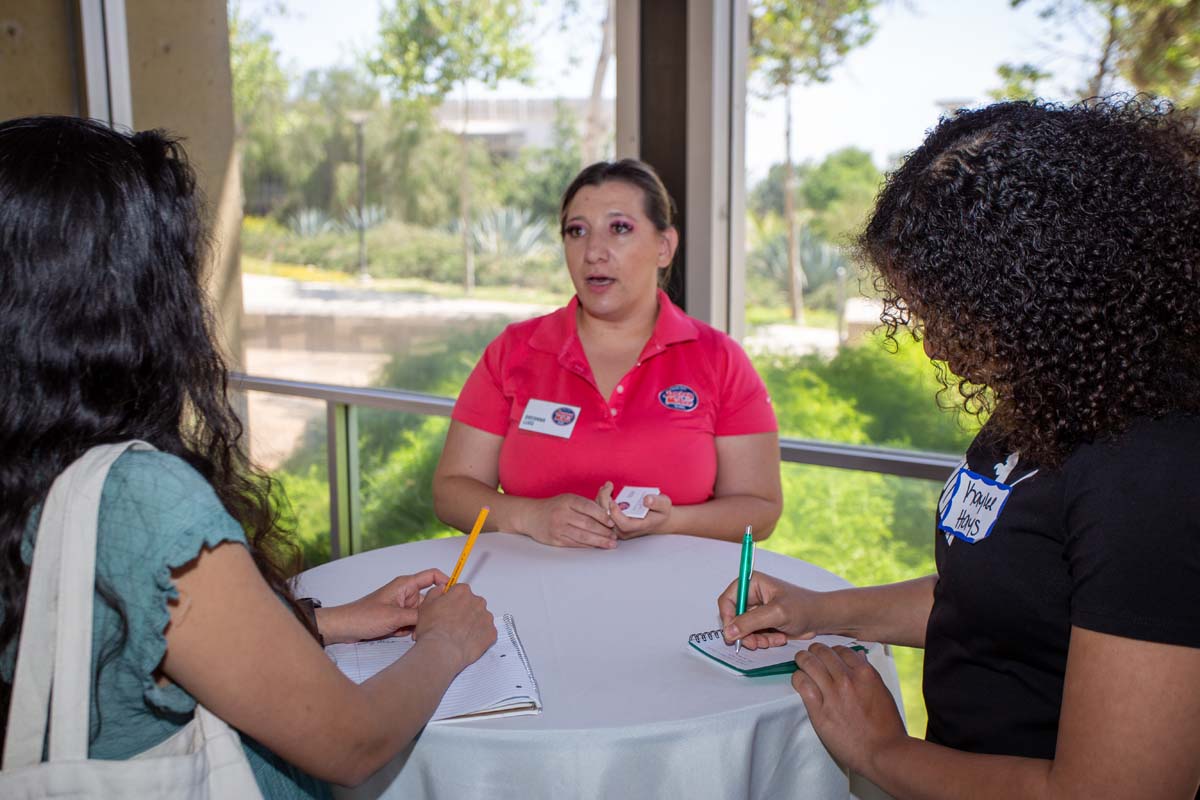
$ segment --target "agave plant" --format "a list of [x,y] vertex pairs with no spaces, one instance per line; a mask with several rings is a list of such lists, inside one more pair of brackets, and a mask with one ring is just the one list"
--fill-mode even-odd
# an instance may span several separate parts
[[545,220],[538,218],[530,211],[506,207],[502,207],[481,214],[472,227],[472,238],[477,253],[505,257],[527,258],[540,254],[547,245],[545,239],[547,228]]
[[301,237],[312,237],[327,233],[336,229],[336,225],[329,215],[323,210],[315,207],[308,207],[299,210],[289,217],[287,225],[292,232]]
[[377,204],[372,204],[364,207],[360,218],[358,207],[349,208],[344,217],[343,226],[345,230],[353,232],[360,230],[369,230],[381,224],[387,219],[388,215],[386,208]]
[[[801,288],[807,291],[817,288],[835,277],[837,268],[846,266],[846,259],[842,252],[805,228],[801,230],[798,244]],[[787,261],[787,238],[785,230],[765,230],[754,248],[747,254],[747,269],[762,275],[786,291],[788,270]]]

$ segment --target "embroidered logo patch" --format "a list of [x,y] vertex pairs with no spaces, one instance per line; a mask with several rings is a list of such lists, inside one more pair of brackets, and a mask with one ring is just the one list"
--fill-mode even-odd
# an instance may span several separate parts
[[694,390],[684,384],[675,384],[659,393],[658,398],[660,403],[666,408],[688,412],[693,411],[698,405],[698,395]]
[[570,425],[576,418],[576,413],[571,409],[564,406],[554,410],[552,417],[552,421],[556,424],[562,426]]

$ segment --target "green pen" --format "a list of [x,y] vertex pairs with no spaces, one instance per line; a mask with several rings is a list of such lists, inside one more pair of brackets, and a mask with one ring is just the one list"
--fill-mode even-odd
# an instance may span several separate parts
[[[737,598],[737,615],[745,613],[750,582],[753,568],[754,542],[752,536],[752,527],[748,524],[744,535],[741,554]],[[740,637],[736,643],[735,652],[740,654]]]

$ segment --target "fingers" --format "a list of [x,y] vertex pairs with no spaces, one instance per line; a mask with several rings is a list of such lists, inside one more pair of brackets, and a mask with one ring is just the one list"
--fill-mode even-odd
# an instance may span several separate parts
[[614,526],[614,532],[616,537],[623,540],[634,538],[644,535],[658,528],[662,521],[661,514],[658,518],[649,513],[646,518],[640,520],[628,516],[621,511],[619,505],[613,504],[610,508],[611,519]]
[[[575,497],[567,506],[571,513],[562,529],[562,540],[557,543],[563,546],[588,547],[611,549],[616,546],[615,533],[611,526],[612,522],[607,513],[598,505],[581,497]],[[611,487],[610,483],[605,486]]]
[[564,533],[564,538],[560,545],[574,547],[590,547],[604,549],[614,549],[617,545],[615,533],[610,529],[601,527],[597,528],[589,521],[582,521],[578,524],[573,524],[568,526]]
[[608,511],[596,502],[590,501],[585,498],[579,497],[569,505],[570,510],[595,522],[598,530],[599,528],[608,529],[612,524]]
[[418,618],[418,614],[415,608],[402,608],[393,621],[395,629],[398,630],[415,626]]
[[738,581],[734,579],[719,596],[717,602],[719,614],[723,628],[728,625],[736,615],[736,604]]
[[763,649],[782,646],[788,642],[788,636],[781,631],[773,630],[766,630],[744,635],[741,639],[743,648],[747,648],[752,650],[759,649]]
[[769,629],[785,629],[786,617],[781,607],[774,603],[751,607],[741,615],[733,617],[729,623],[724,626],[724,634],[727,641],[732,641],[757,632],[763,632]]
[[607,514],[610,509],[612,501],[612,494],[614,486],[611,481],[606,481],[600,488],[597,494],[595,502]]
[[418,617],[413,635],[415,641],[439,641],[450,646],[455,655],[454,659],[459,669],[475,661],[495,639],[496,635],[492,614],[487,608],[485,600],[472,592],[466,583],[458,583],[445,593],[435,593]]
[[804,671],[800,669],[792,674],[791,682],[794,689],[801,697],[810,715],[814,717],[824,701],[824,695],[815,681]]
[[661,494],[656,494],[648,495],[643,498],[643,505],[650,510],[665,514],[669,513],[673,505],[669,496]]
[[610,514],[620,539],[629,539],[657,531],[662,530],[670,514],[672,503],[669,497],[665,495],[660,494],[645,496],[642,501],[649,512],[642,520],[625,515],[615,503],[610,507]]
[[822,708],[827,702],[834,702],[850,693],[863,692],[872,680],[883,684],[863,653],[840,645],[832,648],[815,642],[808,650],[797,653],[795,657],[797,669],[792,678],[792,685],[803,699],[811,715]]
[[847,680],[851,673],[844,654],[862,656],[844,647],[832,648],[820,643],[813,643],[807,650],[796,653],[795,660],[799,671],[804,672],[824,695],[828,694],[836,682]]
[[414,588],[418,590],[422,590],[435,585],[443,585],[449,582],[449,577],[438,568],[428,568],[408,577],[406,583],[406,588]]

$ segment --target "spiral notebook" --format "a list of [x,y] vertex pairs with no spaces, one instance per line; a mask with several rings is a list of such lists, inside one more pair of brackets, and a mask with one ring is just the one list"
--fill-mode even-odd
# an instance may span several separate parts
[[734,644],[725,644],[720,628],[689,635],[688,642],[691,648],[726,668],[743,676],[754,677],[793,673],[797,668],[794,659],[796,653],[807,649],[814,643],[819,642],[828,646],[843,645],[867,653],[868,647],[849,637],[828,634],[820,635],[808,640],[790,640],[783,646],[751,650],[743,646],[738,653]]
[[[540,693],[527,656],[517,634],[513,617],[506,614],[496,619],[497,641],[475,662],[462,671],[449,686],[431,720],[435,722],[540,713],[542,708]],[[407,636],[345,644],[330,645],[324,649],[344,674],[357,683],[362,683],[400,658],[413,646],[413,638]]]

